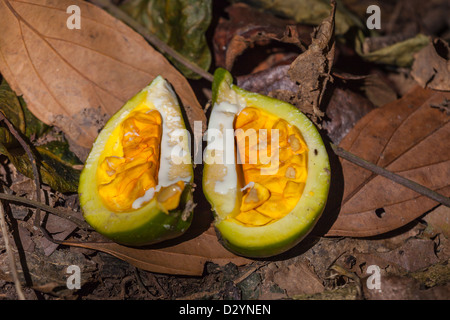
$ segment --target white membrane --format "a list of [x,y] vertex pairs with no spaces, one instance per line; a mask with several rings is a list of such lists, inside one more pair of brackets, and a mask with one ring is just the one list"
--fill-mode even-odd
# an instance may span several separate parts
[[[205,157],[205,162],[223,164],[224,178],[215,182],[215,192],[223,195],[235,189],[237,185],[237,174],[235,160],[234,125],[233,125],[235,117],[243,108],[238,104],[240,103],[234,104],[224,101],[214,106],[209,120],[207,138],[208,144],[206,148]],[[214,149],[214,159],[212,158],[211,153]]]
[[[135,200],[132,205],[133,209],[139,209],[142,205],[151,200],[154,196],[162,187],[166,187],[179,181],[190,182],[192,177],[190,172],[186,172],[182,177],[171,175],[172,171],[178,172],[174,166],[181,164],[191,164],[189,149],[189,144],[188,133],[182,122],[180,106],[177,103],[175,94],[169,84],[165,80],[156,82],[147,92],[147,101],[155,107],[160,113],[162,120],[162,132],[160,150],[160,164],[158,176],[158,185],[154,188],[149,189],[143,196]],[[179,155],[175,164],[172,160],[173,154],[180,155],[180,152],[174,153],[174,150],[179,151],[181,147],[181,157]],[[184,132],[183,138],[180,142],[180,132]]]
[[252,181],[250,182],[245,186],[242,188],[241,187],[241,191],[243,191],[247,189],[252,189],[254,187],[255,183]]

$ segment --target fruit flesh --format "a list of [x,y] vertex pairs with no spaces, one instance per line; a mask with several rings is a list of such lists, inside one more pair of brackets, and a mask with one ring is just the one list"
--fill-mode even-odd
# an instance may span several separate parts
[[[174,92],[169,84],[160,76],[132,98],[110,118],[99,134],[86,161],[80,178],[79,189],[80,203],[85,220],[97,231],[107,237],[121,244],[140,246],[155,243],[181,235],[188,229],[192,220],[193,196],[193,169],[189,152],[188,135],[181,110]],[[123,201],[112,200],[114,195],[120,195],[123,190],[119,188],[128,183],[141,187],[130,191]]]
[[108,148],[103,152],[97,173],[97,183],[99,195],[105,206],[110,210],[116,212],[126,212],[140,208],[143,204],[151,200],[158,192],[165,196],[156,198],[164,208],[166,212],[177,207],[185,184],[181,181],[165,187],[158,186],[158,176],[160,165],[160,147],[162,135],[162,120],[160,112],[155,109],[149,109],[145,103],[131,113],[120,125],[114,134],[115,142],[112,148]]
[[144,196],[145,192],[150,189],[156,187],[158,174],[160,153],[159,151],[162,131],[161,124],[161,114],[156,110],[152,110],[148,112],[142,111],[135,111],[121,123],[118,135],[118,145],[111,155],[106,155],[101,163],[97,172],[97,179],[99,194],[106,207],[113,211],[118,212],[124,211],[132,209],[135,200]]
[[251,187],[245,188],[240,207],[240,213],[233,218],[249,226],[261,226],[283,217],[292,211],[301,197],[307,177],[307,147],[298,128],[271,114],[255,107],[245,107],[237,116],[235,122],[237,148],[239,153],[244,182],[243,184]]

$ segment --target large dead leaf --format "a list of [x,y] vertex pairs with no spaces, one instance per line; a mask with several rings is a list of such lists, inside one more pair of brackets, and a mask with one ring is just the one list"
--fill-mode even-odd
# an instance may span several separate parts
[[250,260],[234,255],[223,247],[218,241],[213,226],[199,235],[187,240],[183,237],[179,239],[174,240],[174,243],[167,242],[151,247],[131,247],[120,245],[116,243],[108,241],[102,242],[87,242],[83,243],[68,241],[63,242],[64,244],[97,250],[108,253],[130,263],[135,266],[141,269],[153,272],[171,274],[200,276],[203,272],[205,263],[209,261],[220,265],[224,265],[231,262],[237,265],[242,265],[250,262]]
[[[369,161],[445,195],[450,196],[450,151],[449,144],[450,132],[449,115],[432,106],[443,104],[450,97],[449,93],[422,89],[417,86],[401,99],[374,110],[361,119],[342,141],[339,146]],[[381,234],[403,226],[420,216],[438,204],[434,201],[394,182],[342,159],[344,186],[342,201],[339,214],[327,234],[331,236],[371,236]]]
[[[189,121],[192,127],[194,120],[205,121],[203,112],[188,82],[161,54],[156,51],[137,33],[99,8],[87,2],[76,0],[33,0],[15,1],[5,0],[0,3],[0,71],[17,94],[23,96],[34,115],[47,124],[54,125],[61,129],[70,139],[85,148],[90,148],[105,120],[121,107],[130,98],[149,83],[156,75],[162,75],[172,84],[188,112]],[[65,12],[70,5],[77,5],[81,12],[81,29],[69,29],[66,24],[70,14]]]

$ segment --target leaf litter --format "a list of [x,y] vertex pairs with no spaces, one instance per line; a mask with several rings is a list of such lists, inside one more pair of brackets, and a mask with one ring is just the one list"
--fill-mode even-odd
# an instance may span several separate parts
[[[390,229],[379,230],[363,239],[355,238],[360,231],[349,223],[344,223],[351,233],[331,236],[326,233],[334,228],[333,222],[322,219],[307,239],[287,253],[267,261],[254,261],[231,255],[214,241],[215,236],[210,226],[209,208],[196,190],[198,221],[186,239],[148,249],[134,251],[108,242],[89,230],[66,225],[64,219],[52,215],[44,216],[42,221],[55,239],[76,243],[91,243],[87,245],[58,246],[49,242],[33,228],[33,209],[16,203],[7,205],[9,225],[13,231],[15,252],[23,252],[26,260],[16,257],[20,275],[27,299],[37,299],[37,293],[47,299],[332,299],[449,299],[448,260],[450,256],[448,241],[448,208],[431,203],[426,207],[402,210],[410,216],[397,225],[386,222],[391,216],[382,200],[370,213],[376,222],[388,223]],[[336,143],[359,139],[364,146],[367,142],[358,130],[365,129],[372,116],[379,120],[375,127],[386,122],[380,114],[389,109],[393,115],[398,115],[398,109],[413,109],[425,116],[415,127],[422,129],[437,120],[445,123],[445,94],[417,90],[402,90],[400,82],[390,87],[393,73],[379,65],[370,65],[368,70],[363,55],[346,51],[346,47],[334,42],[334,34],[328,33],[316,60],[303,58],[311,63],[322,62],[323,69],[305,81],[311,89],[309,115],[319,121],[328,136]],[[300,70],[293,62],[308,51],[310,44],[304,33],[297,45],[265,53],[272,59],[264,59],[251,71],[237,78],[244,86],[254,86],[255,91],[268,90],[267,82],[271,83],[269,94],[285,88],[296,94],[303,83],[291,78],[290,69]],[[245,27],[245,23],[235,30],[228,30],[228,40],[234,38],[234,31],[250,41],[241,50],[231,51],[230,69],[252,56],[245,56],[270,38],[270,45],[276,48],[285,45],[282,34],[294,24],[287,19],[285,27],[279,20],[273,30],[277,30],[276,36],[267,32],[256,39],[241,32]],[[1,157],[0,175],[3,191],[33,198],[33,182],[21,174],[8,158]],[[78,211],[77,196],[41,185],[50,205]],[[0,298],[17,299],[4,252],[0,250]],[[82,290],[72,291],[67,289],[65,282],[65,266],[75,264],[82,268]],[[377,292],[367,287],[367,267],[374,264],[381,268],[383,292]],[[426,151],[412,151],[411,156],[419,167],[427,164],[425,154],[438,154],[446,161],[446,155],[438,150],[429,151],[430,143],[422,143]],[[428,135],[420,131],[413,139],[434,138],[437,131],[427,127]],[[403,158],[403,151],[391,153],[389,144],[383,145],[386,153],[398,158]],[[359,70],[344,61],[348,57],[365,67]],[[366,177],[366,174],[352,173],[344,175],[345,181],[350,177]],[[376,72],[375,84],[365,80],[372,71]],[[394,96],[403,97],[405,91],[410,91],[403,102],[397,102]],[[308,30],[309,26],[297,22],[297,30]],[[403,140],[402,131],[393,126],[399,140]],[[380,165],[396,165],[387,158]],[[378,224],[367,222],[368,231]],[[347,215],[339,214],[335,224]],[[200,246],[200,250],[192,251],[192,245]],[[258,30],[253,21],[250,30]],[[191,261],[186,269],[186,263],[176,264],[183,261]],[[400,163],[395,170],[404,171]],[[191,274],[180,278],[175,274]],[[338,200],[344,196],[336,191]],[[346,11],[338,8],[339,16]],[[372,199],[370,193],[362,199]],[[312,25],[320,24],[325,16]],[[269,22],[265,30],[272,30]],[[391,150],[396,151],[395,142]],[[346,28],[339,27],[339,33]],[[352,130],[355,125],[361,129]],[[358,150],[371,150],[367,147]]]

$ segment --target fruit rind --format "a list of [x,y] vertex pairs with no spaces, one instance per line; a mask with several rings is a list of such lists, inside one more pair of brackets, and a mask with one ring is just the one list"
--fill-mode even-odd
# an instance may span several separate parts
[[222,198],[215,191],[210,180],[210,165],[205,165],[203,179],[203,189],[206,197],[215,212],[215,227],[224,246],[234,253],[249,257],[267,257],[279,254],[291,248],[301,241],[312,229],[323,212],[328,196],[330,177],[330,168],[328,155],[321,137],[315,126],[305,115],[292,105],[279,100],[244,90],[232,84],[232,77],[225,69],[217,69],[213,85],[213,113],[214,105],[223,101],[241,101],[248,106],[257,106],[263,110],[276,115],[299,128],[308,147],[308,175],[303,193],[295,208],[284,217],[272,223],[256,227],[252,227],[237,223],[228,217],[228,213],[220,212]]
[[[110,118],[96,139],[91,150],[80,177],[78,192],[84,218],[97,232],[114,241],[126,245],[139,246],[152,244],[180,236],[188,229],[192,220],[192,212],[185,212],[186,205],[193,200],[193,169],[190,167],[190,180],[186,182],[186,186],[183,191],[177,208],[166,213],[155,197],[138,209],[127,212],[113,212],[104,205],[99,195],[96,180],[96,173],[103,148],[116,126],[141,102],[147,97],[147,93],[159,86],[164,86],[166,95],[172,95],[176,98],[168,83],[159,75],[151,83],[132,98]],[[180,111],[180,120],[184,126],[183,118]]]

